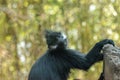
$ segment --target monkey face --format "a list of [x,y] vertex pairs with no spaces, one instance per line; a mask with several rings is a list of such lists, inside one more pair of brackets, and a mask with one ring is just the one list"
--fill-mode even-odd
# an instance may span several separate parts
[[66,48],[67,44],[67,39],[66,35],[60,32],[50,31],[46,31],[45,38],[46,36],[46,41],[49,49],[51,50],[56,49],[62,49]]

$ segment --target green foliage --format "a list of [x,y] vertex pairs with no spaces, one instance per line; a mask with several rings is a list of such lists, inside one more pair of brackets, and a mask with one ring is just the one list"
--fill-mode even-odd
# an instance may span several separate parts
[[[114,40],[117,44],[118,45],[120,45],[119,38],[120,40],[120,7],[119,5],[120,1],[118,0],[0,0],[0,53],[0,79],[3,80],[27,80],[27,77],[30,69],[35,60],[45,52],[47,48],[45,41],[44,35],[44,31],[45,29],[58,30],[65,32],[67,34],[69,42],[69,47],[75,49],[76,49],[84,53],[87,53],[94,44],[98,41],[105,38],[110,38]],[[84,80],[97,80],[102,70],[102,63],[97,63],[87,72],[85,72],[77,70],[71,70],[71,72],[69,80],[72,80],[76,78]]]

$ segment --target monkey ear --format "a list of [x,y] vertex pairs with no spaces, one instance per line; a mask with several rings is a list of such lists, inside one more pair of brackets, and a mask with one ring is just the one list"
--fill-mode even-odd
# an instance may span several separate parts
[[52,31],[48,30],[45,30],[44,32],[45,34],[46,39],[50,34]]

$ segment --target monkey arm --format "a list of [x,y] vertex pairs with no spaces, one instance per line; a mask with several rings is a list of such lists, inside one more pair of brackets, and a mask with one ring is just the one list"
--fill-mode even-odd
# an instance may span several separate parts
[[103,54],[101,53],[102,47],[106,44],[112,44],[114,47],[114,42],[112,40],[106,39],[104,40],[103,40],[95,44],[95,45],[89,52],[86,56],[87,57],[85,57],[89,65],[88,68],[88,70],[90,66],[99,61],[102,61],[103,59]]
[[110,44],[114,45],[114,42],[111,40],[106,39],[104,40],[103,40],[95,44],[95,46],[90,50],[88,54],[83,54],[79,52],[75,51],[71,51],[67,52],[69,53],[68,57],[69,55],[69,59],[68,59],[71,64],[69,65],[73,68],[77,68],[80,69],[87,70],[95,63],[99,61],[102,61],[103,59],[103,54],[101,54],[102,47],[106,44]]

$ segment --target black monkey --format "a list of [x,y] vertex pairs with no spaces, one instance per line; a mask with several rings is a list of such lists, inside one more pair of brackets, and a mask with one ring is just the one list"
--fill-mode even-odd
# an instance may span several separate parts
[[114,45],[114,42],[112,40],[106,39],[99,42],[95,44],[95,46],[87,53],[89,54],[83,54],[75,50],[74,50],[67,48],[67,39],[65,35],[60,32],[50,31],[46,31],[46,36],[45,34],[47,45],[48,45],[48,49],[44,55],[36,61],[34,65],[33,65],[29,74],[28,80],[67,80],[68,76],[69,73],[71,68],[76,68],[84,70],[87,70],[96,62],[103,60],[103,54],[100,53],[102,48],[105,44],[110,44]]

